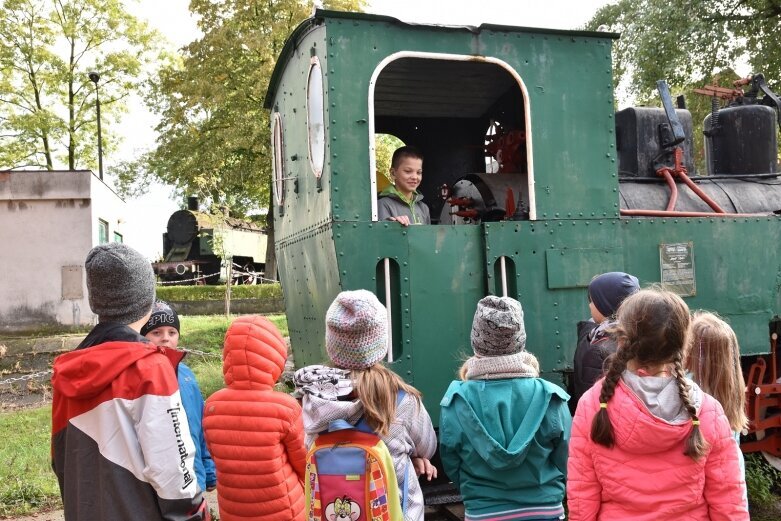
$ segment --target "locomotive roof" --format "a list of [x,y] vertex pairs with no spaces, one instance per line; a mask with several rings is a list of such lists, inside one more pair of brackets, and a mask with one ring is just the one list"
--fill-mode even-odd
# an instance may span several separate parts
[[506,32],[510,31],[556,35],[579,36],[618,39],[619,33],[587,31],[583,30],[565,30],[531,27],[526,27],[497,24],[482,24],[478,26],[461,25],[457,26],[411,23],[402,21],[394,17],[383,15],[316,9],[313,16],[302,22],[288,37],[276,63],[264,101],[264,107],[270,109],[280,81],[282,73],[287,63],[295,53],[296,48],[303,37],[311,30],[322,24],[327,19],[345,19],[357,21],[380,22],[386,22],[401,26],[420,28],[435,31],[458,31],[478,34],[484,31]]

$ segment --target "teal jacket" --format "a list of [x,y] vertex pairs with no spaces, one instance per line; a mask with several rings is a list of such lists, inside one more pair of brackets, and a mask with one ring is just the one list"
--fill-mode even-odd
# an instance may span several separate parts
[[[487,514],[503,512],[510,515],[501,519],[530,519],[555,518],[563,512],[562,503],[565,492],[568,446],[572,419],[567,406],[568,394],[558,386],[539,378],[514,378],[497,380],[453,381],[441,402],[440,437],[440,451],[444,469],[449,477],[460,490],[468,516],[494,517]],[[540,516],[541,511],[551,515]]]

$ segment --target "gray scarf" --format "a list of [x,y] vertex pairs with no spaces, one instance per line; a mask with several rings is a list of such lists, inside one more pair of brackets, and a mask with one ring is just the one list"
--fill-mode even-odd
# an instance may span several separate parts
[[485,357],[474,356],[468,359],[465,364],[466,368],[465,378],[468,380],[491,380],[524,377],[539,377],[539,364],[536,358],[530,353],[526,351],[521,352],[509,355]]

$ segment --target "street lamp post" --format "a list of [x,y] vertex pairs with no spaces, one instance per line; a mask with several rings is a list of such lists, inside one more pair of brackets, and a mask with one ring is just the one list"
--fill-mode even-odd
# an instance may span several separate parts
[[102,144],[101,121],[100,103],[99,94],[98,83],[100,79],[100,74],[96,71],[92,71],[88,73],[89,79],[95,84],[96,100],[97,123],[98,143],[99,179],[103,180],[103,163]]

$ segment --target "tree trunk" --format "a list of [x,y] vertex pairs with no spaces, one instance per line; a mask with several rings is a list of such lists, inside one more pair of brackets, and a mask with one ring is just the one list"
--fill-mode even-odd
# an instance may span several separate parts
[[[53,170],[53,164],[51,150],[49,140],[49,135],[45,128],[41,128],[41,132],[40,136],[43,144],[43,153],[45,158],[47,170]],[[33,88],[37,112],[43,112],[44,108],[42,102],[40,89],[35,72],[30,69],[29,72],[29,77]]]
[[74,79],[75,67],[74,63],[75,57],[75,42],[72,38],[70,41],[70,61],[68,85],[68,107],[69,111],[68,128],[68,160],[69,170],[75,170],[75,108]]

